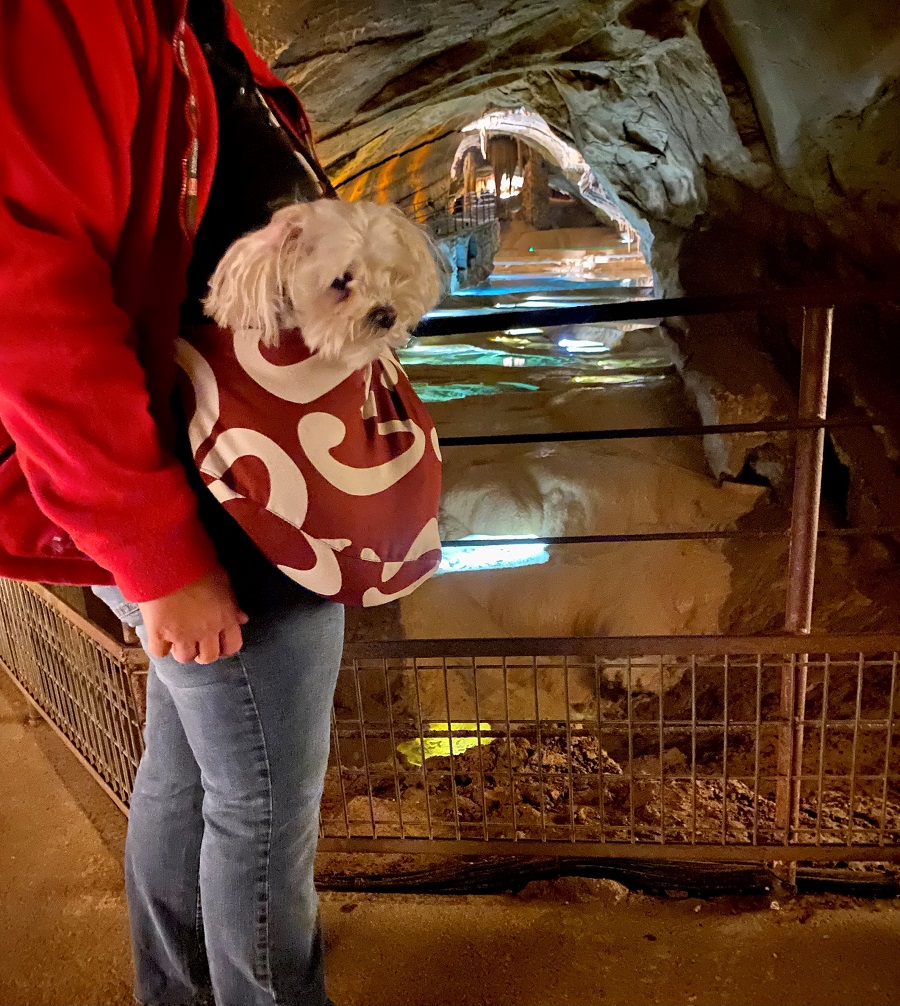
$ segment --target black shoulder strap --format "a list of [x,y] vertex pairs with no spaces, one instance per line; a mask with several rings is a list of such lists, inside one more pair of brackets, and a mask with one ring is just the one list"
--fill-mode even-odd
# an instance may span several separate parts
[[321,186],[323,198],[339,199],[339,196],[329,178],[310,151],[293,135],[291,131],[284,128],[275,112],[266,100],[264,93],[257,86],[256,93],[268,112],[271,119],[287,136],[295,152],[300,156],[308,170],[314,176]]

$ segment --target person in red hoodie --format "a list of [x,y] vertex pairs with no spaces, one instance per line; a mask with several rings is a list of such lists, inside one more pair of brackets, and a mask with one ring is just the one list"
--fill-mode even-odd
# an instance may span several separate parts
[[181,324],[203,322],[201,299],[218,258],[236,237],[265,223],[280,203],[334,194],[312,151],[309,124],[296,97],[254,53],[230,0],[0,0],[0,576],[89,585],[137,632],[150,657],[145,744],[131,799],[125,870],[138,1002],[147,1006],[326,1006],[322,943],[312,872],[319,803],[328,753],[329,717],[342,646],[343,608],[305,591],[270,564],[204,487],[194,468],[175,390],[174,344]]

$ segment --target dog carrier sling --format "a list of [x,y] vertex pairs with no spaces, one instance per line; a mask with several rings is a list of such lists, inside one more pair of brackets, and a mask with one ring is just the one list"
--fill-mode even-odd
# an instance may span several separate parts
[[353,371],[338,362],[325,362],[308,350],[297,332],[285,332],[277,349],[209,324],[185,327],[176,349],[192,456],[206,486],[272,563],[298,584],[318,594],[349,605],[377,606],[408,594],[434,573],[441,559],[438,520],[441,460],[433,423],[394,355],[379,357],[366,369]]

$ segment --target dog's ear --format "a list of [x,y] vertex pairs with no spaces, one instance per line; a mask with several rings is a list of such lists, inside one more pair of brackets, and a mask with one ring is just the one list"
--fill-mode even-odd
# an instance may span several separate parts
[[302,235],[303,219],[302,206],[288,206],[276,212],[267,226],[242,236],[230,246],[218,264],[209,282],[209,292],[203,303],[205,312],[220,326],[235,331],[254,332],[266,345],[277,345],[285,303],[282,263],[285,248]]

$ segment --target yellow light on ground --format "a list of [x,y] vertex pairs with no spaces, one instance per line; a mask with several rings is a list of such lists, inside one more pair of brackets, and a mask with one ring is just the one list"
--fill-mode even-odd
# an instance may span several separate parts
[[630,384],[635,385],[655,383],[667,380],[669,375],[665,374],[631,373],[620,373],[610,372],[596,375],[579,375],[572,378],[571,383],[584,386],[594,386],[625,385]]
[[[484,734],[491,729],[490,723],[460,722],[430,722],[427,728],[429,732],[443,732],[449,735],[445,737],[425,737],[402,742],[397,746],[397,750],[410,764],[421,767],[423,763],[423,750],[425,760],[436,757],[449,757],[451,753],[455,756],[481,744],[490,744],[494,738]],[[448,736],[463,733],[463,736]],[[478,730],[482,732],[479,740]]]

